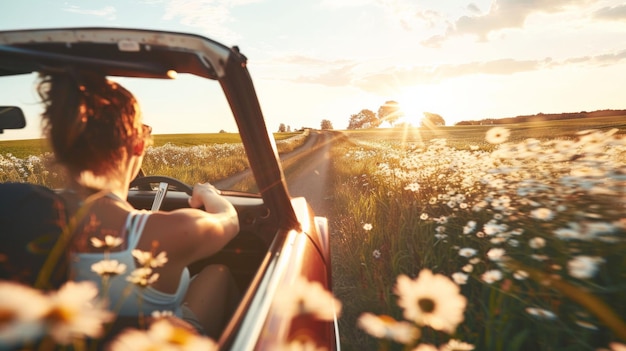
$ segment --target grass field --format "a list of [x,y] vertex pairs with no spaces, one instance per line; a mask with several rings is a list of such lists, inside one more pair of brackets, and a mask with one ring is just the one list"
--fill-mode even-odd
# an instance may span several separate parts
[[[626,343],[626,236],[626,146],[624,116],[608,118],[529,123],[516,125],[445,127],[433,129],[388,129],[345,131],[346,138],[332,146],[332,181],[328,186],[328,197],[333,198],[330,220],[334,293],[343,304],[340,329],[343,350],[464,350],[609,350],[616,351]],[[147,173],[169,175],[189,182],[214,176],[202,172],[232,172],[246,165],[237,142],[175,146],[164,136],[146,158]],[[37,156],[5,157],[0,159],[1,175],[47,184],[58,181]],[[305,135],[285,139],[292,146],[301,144]],[[209,159],[217,161],[205,167],[193,167]],[[12,144],[16,147],[28,148],[28,142]],[[192,136],[178,136],[189,142]]]
[[[332,194],[334,201],[331,219],[334,291],[344,305],[340,326],[343,350],[402,349],[431,345],[441,346],[453,340],[458,351],[471,348],[459,345],[456,339],[472,345],[478,350],[597,350],[617,342],[626,343],[626,282],[626,224],[623,219],[626,199],[626,148],[624,116],[610,118],[532,123],[520,125],[501,125],[511,133],[505,142],[494,144],[485,141],[492,126],[446,127],[431,130],[401,129],[349,131],[345,142],[334,146]],[[440,279],[427,279],[426,269],[434,273]],[[441,280],[454,281],[455,290]],[[407,293],[407,284],[415,289]]]
[[[212,134],[182,134],[160,135],[154,136],[154,145],[148,148],[143,165],[143,169],[146,174],[155,174],[175,177],[190,184],[199,180],[212,181],[219,180],[248,168],[247,158],[244,151],[239,134],[229,133],[216,133]],[[0,182],[14,181],[40,184],[55,188],[62,187],[65,182],[63,174],[59,166],[54,164],[52,155],[43,139],[8,141],[0,142]],[[278,152],[285,153],[293,150],[303,143],[309,133],[308,132],[274,133]]]
[[[171,144],[183,147],[199,145],[226,144],[234,144],[241,143],[241,139],[238,133],[211,133],[207,134],[162,134],[153,136],[154,146],[162,146],[167,144]],[[29,156],[37,156],[51,151],[45,139],[29,139],[27,140],[22,140],[0,141],[0,155],[10,154],[18,158],[26,158]],[[291,132],[289,133],[274,133],[273,136],[276,141],[284,140],[302,134],[301,132]]]

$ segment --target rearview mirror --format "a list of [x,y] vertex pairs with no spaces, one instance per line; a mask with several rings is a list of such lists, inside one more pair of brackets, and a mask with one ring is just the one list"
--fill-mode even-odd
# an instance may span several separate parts
[[19,107],[11,106],[0,106],[0,134],[4,133],[4,129],[23,129],[26,125],[26,120],[23,111]]

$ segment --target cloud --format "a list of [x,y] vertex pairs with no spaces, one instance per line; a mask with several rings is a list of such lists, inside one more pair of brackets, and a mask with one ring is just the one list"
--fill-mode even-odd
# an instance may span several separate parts
[[358,64],[357,63],[353,63],[334,68],[327,71],[321,74],[314,76],[304,76],[298,77],[295,81],[301,83],[318,84],[331,87],[338,87],[354,85],[353,84],[354,75],[352,71]]
[[478,14],[482,13],[480,9],[476,4],[472,3],[469,3],[467,7],[468,10],[473,13]]
[[220,40],[233,42],[238,40],[241,37],[229,28],[228,24],[234,21],[230,11],[231,8],[256,2],[259,0],[165,0],[166,11],[164,17],[165,20],[179,20],[181,24],[192,27],[199,28],[212,37]]
[[592,16],[597,19],[605,20],[626,21],[626,5],[618,5],[620,6],[605,7],[597,11]]
[[473,62],[432,66],[423,66],[401,67],[392,66],[366,71],[367,63],[352,61],[326,61],[313,58],[298,57],[296,62],[302,65],[302,69],[309,68],[308,63],[314,65],[316,70],[323,69],[320,73],[286,79],[300,83],[318,84],[328,86],[354,86],[365,91],[381,94],[387,94],[398,90],[404,87],[422,84],[430,84],[453,78],[472,75],[511,75],[519,73],[550,69],[571,65],[581,66],[602,67],[621,63],[626,61],[626,50],[620,51],[592,56],[585,56],[569,58],[561,61],[556,61],[550,58],[530,60],[519,60],[507,58],[481,62]]
[[69,6],[63,9],[63,11],[70,12],[85,15],[90,15],[95,16],[102,17],[108,20],[116,20],[116,9],[112,6],[106,6],[101,9],[95,9],[97,10],[89,9],[84,9],[77,6]]
[[425,9],[414,0],[377,0],[376,2],[388,16],[389,20],[398,24],[404,29],[408,31],[412,31],[422,24],[429,28],[434,28],[446,22],[445,18],[440,12],[429,9]]
[[[488,12],[484,14],[480,14],[460,17],[451,25],[447,29],[444,36],[439,36],[424,41],[424,45],[433,45],[435,42],[440,44],[442,41],[452,36],[463,35],[473,35],[477,37],[479,41],[484,41],[488,40],[488,35],[493,32],[504,29],[515,28],[522,28],[529,15],[536,13],[555,13],[589,4],[595,0],[528,0],[524,1],[514,0],[494,0]],[[474,10],[479,10],[475,5],[471,4],[467,9]]]

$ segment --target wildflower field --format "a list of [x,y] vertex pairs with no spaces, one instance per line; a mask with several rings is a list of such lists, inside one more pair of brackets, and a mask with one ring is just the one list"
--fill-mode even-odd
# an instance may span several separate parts
[[[332,146],[332,183],[327,185],[332,204],[330,221],[333,270],[333,293],[342,306],[339,320],[342,350],[625,350],[626,344],[626,128],[622,117],[530,123],[516,125],[364,130],[341,132],[346,136]],[[180,146],[157,136],[147,155],[143,169],[149,174],[170,175],[191,184],[200,179],[219,179],[248,167],[239,141],[197,144],[188,136],[181,139],[189,143]],[[50,168],[51,154],[15,151],[26,146],[0,142],[0,181],[26,181],[55,187],[62,184],[62,176]],[[277,141],[279,151],[286,152],[302,144],[307,135],[301,134]],[[87,287],[69,286],[64,291],[85,289],[85,299],[94,295]],[[218,161],[199,168],[197,164],[208,157]],[[90,329],[84,335],[100,334],[100,330]]]
[[343,350],[386,349],[453,350],[622,350],[626,341],[626,142],[621,118],[592,120],[579,120],[500,126],[445,127],[437,129],[375,130],[348,132],[345,141],[333,147],[333,177],[334,215],[331,219],[334,293],[344,304],[340,321]]
[[[146,174],[170,176],[177,178],[189,184],[193,184],[200,180],[215,181],[244,170],[249,166],[239,135],[235,133],[215,133],[213,134],[180,134],[158,135],[153,136],[154,145],[148,148],[142,168]],[[45,139],[0,141],[0,182],[26,182],[39,184],[54,188],[62,187],[65,183],[64,176],[59,166],[54,164],[54,157],[46,143]],[[285,153],[293,150],[303,143],[307,136],[306,132],[278,133],[274,135],[279,153]],[[216,160],[206,165],[207,159]]]

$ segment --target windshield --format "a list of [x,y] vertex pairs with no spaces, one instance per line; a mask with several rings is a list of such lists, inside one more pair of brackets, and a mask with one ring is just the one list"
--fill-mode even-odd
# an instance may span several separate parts
[[[217,81],[181,73],[174,79],[156,79],[111,77],[134,94],[139,103],[144,123],[152,127],[153,145],[147,149],[142,168],[144,175],[161,175],[177,178],[190,185],[208,180],[222,189],[256,192],[256,186],[250,173],[243,172],[248,168],[248,163],[235,121],[226,99]],[[41,131],[41,121],[42,105],[36,91],[37,74],[0,78],[0,91],[4,92],[0,98],[0,106],[18,106],[24,111],[28,126],[22,130],[6,130],[0,137],[0,154],[2,181],[32,182],[55,188],[64,186],[63,172],[51,162],[53,158]]]

